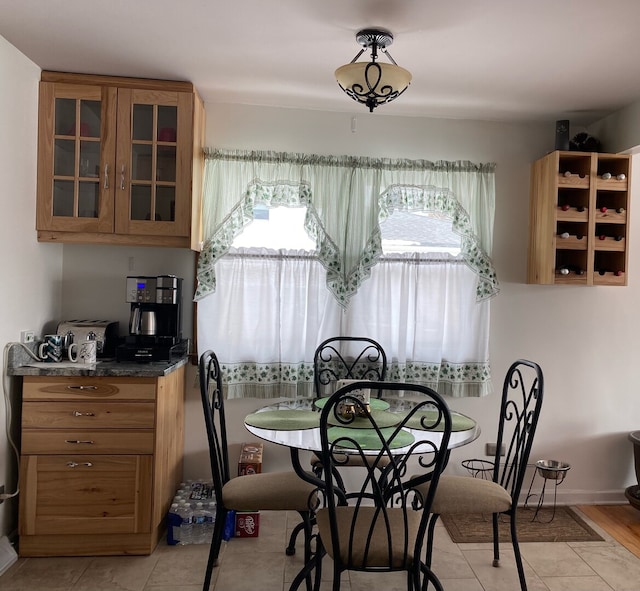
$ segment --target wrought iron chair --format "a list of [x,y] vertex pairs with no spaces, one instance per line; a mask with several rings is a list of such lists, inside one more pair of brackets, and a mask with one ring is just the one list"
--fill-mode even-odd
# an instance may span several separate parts
[[[376,341],[367,337],[336,336],[324,340],[316,349],[314,353],[314,396],[318,399],[334,393],[338,380],[357,380],[382,381],[386,378],[387,366],[387,358],[383,347]],[[295,554],[295,544],[297,536],[305,524],[299,524],[291,533],[286,553],[290,555]],[[317,454],[312,454],[310,461],[313,472],[320,476],[321,464]],[[352,465],[359,465],[356,460],[350,457]]]
[[[440,474],[446,463],[448,443],[451,431],[451,414],[443,398],[430,388],[414,384],[381,382],[376,385],[382,392],[399,391],[419,394],[418,401],[408,413],[397,417],[385,411],[370,411],[368,405],[354,395],[354,390],[366,387],[366,382],[355,382],[345,386],[332,395],[323,408],[320,417],[322,477],[323,483],[317,494],[324,506],[315,513],[318,529],[314,558],[298,573],[290,588],[294,591],[320,562],[325,551],[333,560],[333,591],[340,590],[341,572],[349,570],[375,572],[406,571],[408,591],[420,591],[428,581],[442,591],[438,578],[422,559],[430,510]],[[344,490],[342,481],[336,478],[335,466],[344,463],[345,451],[360,458],[366,475],[354,490]],[[423,470],[419,476],[409,477],[408,464],[418,461]],[[418,486],[428,481],[430,485],[422,496]],[[406,430],[407,425],[416,430],[410,432]]]
[[387,359],[385,351],[379,343],[369,337],[359,337],[339,336],[326,339],[316,349],[314,355],[314,390],[316,398],[332,394],[335,390],[335,383],[339,380],[357,380],[384,381],[387,370]]
[[[211,579],[212,571],[218,560],[227,515],[230,510],[257,510],[296,511],[300,514],[305,534],[305,559],[309,560],[309,542],[314,521],[314,515],[310,508],[314,506],[315,501],[314,486],[304,481],[293,471],[256,474],[231,478],[229,466],[221,370],[217,357],[212,351],[206,351],[199,359],[199,375],[201,395],[208,441],[213,485],[217,502],[217,513],[206,570],[203,591],[208,591]],[[310,578],[306,585],[310,589]]]
[[[542,370],[537,363],[526,360],[517,360],[510,367],[504,379],[497,436],[497,450],[495,455],[492,480],[463,476],[442,475],[433,503],[428,532],[426,564],[431,565],[434,530],[438,515],[479,513],[492,514],[493,528],[494,568],[500,565],[498,528],[500,514],[509,517],[511,539],[515,556],[521,590],[527,590],[522,560],[517,537],[516,516],[518,502],[542,405],[544,384]],[[504,443],[506,455],[500,456],[500,450]]]

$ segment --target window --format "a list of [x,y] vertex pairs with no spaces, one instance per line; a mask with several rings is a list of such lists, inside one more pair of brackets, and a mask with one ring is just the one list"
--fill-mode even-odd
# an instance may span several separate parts
[[488,254],[491,242],[494,190],[493,165],[474,165],[470,163],[431,163],[278,154],[215,151],[208,156],[205,172],[205,225],[207,237],[198,265],[198,350],[214,349],[221,360],[229,397],[313,396],[313,351],[322,340],[337,335],[369,336],[382,344],[389,360],[388,379],[425,384],[451,396],[480,396],[489,392],[489,297],[497,292],[497,280]]

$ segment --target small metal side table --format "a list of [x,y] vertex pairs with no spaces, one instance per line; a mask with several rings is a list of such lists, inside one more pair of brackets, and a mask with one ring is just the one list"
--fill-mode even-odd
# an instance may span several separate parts
[[553,509],[551,517],[547,522],[548,523],[554,519],[555,515],[557,496],[557,488],[564,480],[568,471],[572,467],[568,463],[555,460],[538,460],[536,463],[536,469],[532,478],[525,502],[524,506],[526,509],[530,498],[536,496],[531,492],[536,475],[540,475],[543,479],[542,491],[540,491],[538,501],[532,521],[536,520],[538,514],[544,503],[546,485],[549,480],[553,481],[554,485],[554,490]]

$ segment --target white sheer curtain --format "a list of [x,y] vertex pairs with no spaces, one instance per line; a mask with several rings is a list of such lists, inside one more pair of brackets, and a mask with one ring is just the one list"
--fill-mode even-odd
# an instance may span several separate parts
[[415,256],[385,257],[372,270],[369,280],[364,283],[345,310],[325,287],[325,271],[319,261],[308,253],[283,253],[254,249],[233,249],[230,254],[220,259],[217,265],[218,289],[198,304],[198,346],[201,351],[211,348],[221,356],[229,397],[312,396],[313,352],[321,340],[336,335],[368,336],[381,343],[390,358],[389,379],[425,384],[451,396],[480,396],[486,394],[489,386],[488,347],[489,301],[476,302],[476,277],[466,264],[453,260],[430,260]]
[[[266,153],[209,151],[205,171],[205,244],[198,263],[198,350],[214,349],[221,360],[229,397],[312,396],[312,352],[323,339],[336,335],[369,336],[382,344],[390,361],[389,379],[423,383],[451,396],[482,396],[490,390],[489,341],[489,298],[499,290],[491,259],[494,204],[494,165],[476,165],[466,162],[397,161]],[[383,257],[379,224],[396,210],[435,212],[451,220],[454,231],[461,236],[462,255],[456,259],[444,256],[429,259],[422,255]],[[230,251],[233,240],[252,221],[254,206],[306,206],[305,229],[316,245],[316,252]]]

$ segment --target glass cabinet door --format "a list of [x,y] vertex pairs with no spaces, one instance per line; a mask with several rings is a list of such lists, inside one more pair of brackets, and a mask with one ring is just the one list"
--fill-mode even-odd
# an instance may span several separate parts
[[[184,182],[185,174],[190,178],[189,162],[179,158],[180,150],[189,149],[192,135],[190,114],[185,111],[180,99],[183,93],[120,89],[118,97],[118,139],[117,160],[119,183],[116,199],[116,231],[124,233],[161,234],[180,236],[188,236],[189,220],[182,204],[190,201],[190,185]],[[188,94],[189,104],[192,98]]]
[[101,113],[101,102],[93,100],[55,98],[55,123],[53,201],[53,216],[62,216],[97,218],[99,201],[100,145]]
[[109,166],[113,160],[115,143],[102,135],[108,123],[110,107],[109,93],[103,94],[103,89],[96,87],[69,86],[64,84],[42,83],[40,109],[48,112],[48,116],[40,119],[48,123],[40,128],[41,137],[39,160],[39,196],[38,229],[85,231],[90,232],[113,232],[113,214],[109,212],[110,190]]

